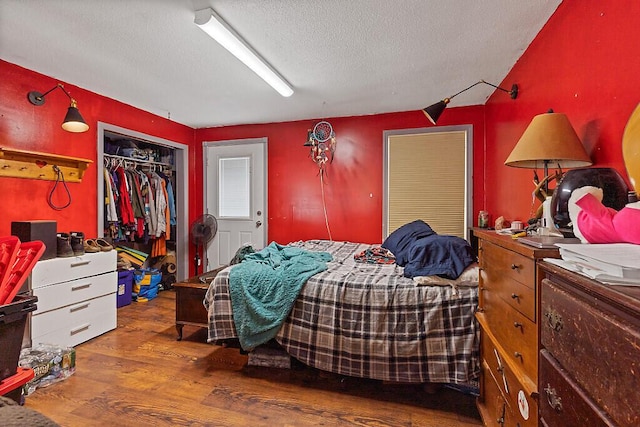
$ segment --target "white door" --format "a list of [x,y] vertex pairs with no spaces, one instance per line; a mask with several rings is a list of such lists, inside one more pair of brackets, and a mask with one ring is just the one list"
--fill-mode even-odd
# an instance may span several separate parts
[[207,248],[204,272],[229,263],[239,248],[249,244],[256,250],[262,249],[265,245],[267,229],[266,195],[267,191],[267,171],[266,162],[267,142],[266,138],[204,143],[204,163],[206,179],[204,185],[204,204],[207,213],[214,215],[218,222],[218,232]]

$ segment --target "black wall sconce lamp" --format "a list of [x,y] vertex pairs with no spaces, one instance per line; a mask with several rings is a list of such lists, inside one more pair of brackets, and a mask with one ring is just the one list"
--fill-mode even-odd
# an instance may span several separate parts
[[59,88],[65,93],[70,100],[70,105],[66,115],[62,124],[62,128],[67,131],[76,133],[88,131],[89,127],[77,108],[77,103],[64,88],[62,84],[59,83],[51,89],[43,93],[32,91],[28,93],[28,99],[33,105],[40,106],[45,103],[45,97],[50,93],[56,89]]
[[443,112],[450,100],[456,96],[470,89],[479,84],[486,84],[505,92],[510,94],[511,99],[516,99],[518,94],[518,86],[515,84],[513,84],[511,90],[508,90],[482,80],[479,81],[449,97],[442,100],[432,105],[427,107],[422,110],[426,117],[435,125],[440,116]]

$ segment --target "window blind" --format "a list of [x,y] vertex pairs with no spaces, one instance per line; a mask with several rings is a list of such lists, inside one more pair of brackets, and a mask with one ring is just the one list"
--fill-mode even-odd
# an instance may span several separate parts
[[387,141],[388,193],[387,229],[389,234],[401,226],[417,219],[421,219],[427,223],[439,234],[455,235],[464,238],[466,233],[465,212],[467,190],[466,131],[449,131],[447,132],[433,132],[404,135],[390,135]]

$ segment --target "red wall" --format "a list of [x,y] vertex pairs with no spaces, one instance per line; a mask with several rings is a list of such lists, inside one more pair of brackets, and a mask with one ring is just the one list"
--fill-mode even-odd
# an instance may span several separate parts
[[626,123],[640,100],[640,86],[637,79],[640,74],[640,56],[637,51],[640,29],[636,17],[640,16],[640,1],[565,0],[503,81],[505,88],[516,82],[521,90],[518,99],[510,103],[503,102],[504,94],[495,92],[486,105],[487,189],[485,207],[494,217],[502,215],[509,219],[529,219],[531,210],[532,170],[506,167],[504,162],[533,117],[550,109],[567,114],[596,167],[614,167],[628,180],[622,157],[621,142]]
[[[383,131],[389,130],[426,127],[431,126],[421,111],[353,117],[324,118],[331,123],[336,134],[337,146],[333,162],[327,166],[324,191],[331,235],[334,240],[344,240],[373,243],[380,243],[382,238],[382,213]],[[292,122],[202,129],[196,131],[197,142],[263,137],[268,137],[268,189],[269,241],[285,243],[295,240],[317,238],[325,239],[329,237],[325,224],[318,167],[309,157],[309,148],[302,146],[307,138],[307,131],[317,123],[319,119]],[[470,124],[474,125],[474,167],[477,174],[482,175],[483,117],[485,107],[478,106],[447,110],[439,121],[439,125]],[[482,199],[481,187],[475,189],[475,199]],[[202,182],[196,188],[195,194],[202,194]]]
[[[493,217],[503,215],[508,219],[528,219],[531,209],[532,171],[504,166],[504,161],[532,118],[550,108],[567,114],[597,166],[614,167],[626,177],[621,151],[621,141],[625,124],[640,99],[640,88],[636,83],[640,70],[640,59],[635,46],[640,37],[640,28],[630,16],[640,16],[640,2],[629,1],[565,0],[500,85],[507,88],[516,82],[520,88],[518,99],[513,101],[502,92],[495,92],[485,106],[446,109],[439,125],[470,124],[474,125],[474,217],[480,209],[488,209]],[[268,137],[269,241],[286,242],[299,239],[328,237],[325,227],[317,169],[303,144],[308,131],[318,120],[227,127],[196,130],[68,84],[67,88],[78,101],[80,110],[92,128],[84,134],[72,134],[61,130],[60,124],[69,103],[63,93],[52,93],[44,106],[36,107],[27,102],[26,95],[30,90],[44,91],[56,85],[56,80],[0,60],[0,146],[96,159],[96,124],[97,120],[190,145],[189,168],[197,173],[190,174],[190,221],[202,212],[202,141]],[[416,111],[357,117],[326,118],[335,128],[338,144],[334,162],[327,169],[326,201],[333,239],[379,243],[382,232],[382,135],[385,130],[427,127],[428,123],[422,113]],[[60,212],[54,211],[45,202],[53,182],[27,179],[0,178],[0,188],[3,198],[0,235],[8,234],[12,220],[56,218],[59,230],[81,230],[90,236],[97,230],[96,169],[90,166],[82,183],[69,185],[73,198],[72,206]]]
[[[44,92],[55,86],[59,81],[4,61],[0,61],[0,147],[34,151],[88,159],[95,162],[97,157],[97,121],[103,122],[184,144],[193,145],[193,129],[63,82],[68,92],[77,100],[79,110],[91,128],[87,132],[76,134],[62,130],[61,124],[70,102],[63,92],[58,89],[46,96],[44,106],[34,106],[27,100],[27,93],[33,90]],[[11,221],[47,219],[57,221],[58,231],[83,231],[89,237],[95,237],[98,229],[97,220],[97,168],[91,164],[85,173],[81,183],[67,183],[73,201],[69,207],[60,211],[53,210],[47,203],[47,197],[55,182],[30,179],[0,177],[0,193],[2,197],[0,227],[0,236],[10,235]],[[68,200],[60,184],[54,193],[55,205],[63,205]],[[195,150],[190,150],[191,164],[195,161]],[[191,178],[191,186],[195,186],[195,178]]]

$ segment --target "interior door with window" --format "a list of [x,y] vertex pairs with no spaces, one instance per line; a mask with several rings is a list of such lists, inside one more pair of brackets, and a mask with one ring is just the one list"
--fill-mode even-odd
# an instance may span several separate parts
[[229,263],[239,248],[245,245],[250,245],[257,250],[264,248],[267,235],[267,214],[266,210],[267,174],[266,160],[267,144],[266,138],[229,141],[204,144],[204,163],[206,180],[204,186],[206,212],[215,216],[218,222],[218,232],[206,248],[205,271],[210,270]]

